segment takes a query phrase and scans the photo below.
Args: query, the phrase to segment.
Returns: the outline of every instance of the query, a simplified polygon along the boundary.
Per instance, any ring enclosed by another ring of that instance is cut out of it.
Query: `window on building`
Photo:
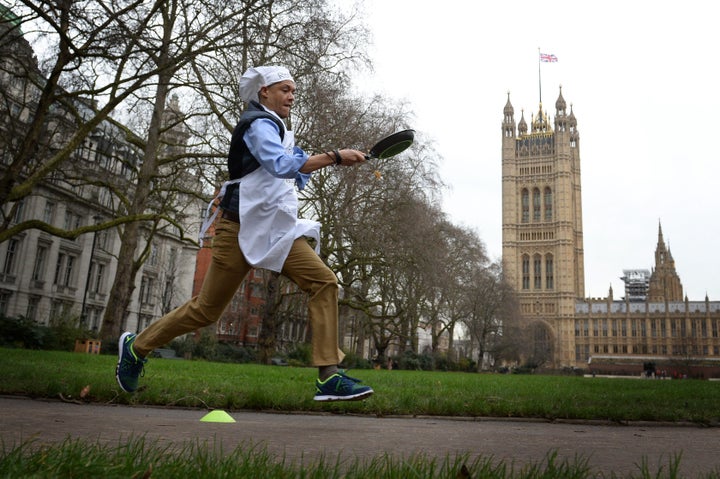
[[[12,222],[16,224],[22,222],[24,215],[24,207],[25,205],[24,200],[20,199],[22,200],[17,201],[15,205],[16,207],[15,213]]]
[[[64,228],[66,230],[71,230],[79,228],[81,223],[81,216],[74,212],[70,211],[66,211],[65,217]]]
[[[26,316],[28,320],[36,321],[37,317],[38,309],[40,301],[40,297],[36,296],[30,296],[28,300],[28,304],[26,312]]]
[[[171,309],[171,304],[173,297],[173,284],[171,280],[165,280],[162,297],[162,305],[163,313],[169,312]]]
[[[10,239],[7,243],[7,248],[3,265],[2,273],[5,278],[5,281],[8,281],[14,274],[15,269],[19,252],[20,242],[18,239]]]
[[[545,258],[545,263],[546,285],[546,289],[554,289],[553,255],[548,253]]]
[[[522,290],[530,290],[530,260],[528,255],[522,255]]]
[[[156,244],[152,244],[150,254],[148,260],[149,265],[155,266],[158,264],[159,260],[159,250]]]
[[[109,251],[109,244],[108,237],[109,235],[107,230],[102,230],[95,233],[96,237],[95,242],[96,240],[96,248],[101,251]]]
[[[541,197],[540,190],[536,187],[533,191],[533,221],[537,222],[541,220]]]
[[[65,302],[61,300],[53,300],[51,304],[50,313],[50,320],[52,321],[60,319],[69,317],[73,304],[74,303],[69,302]]]
[[[154,281],[152,277],[145,275],[142,277],[139,298],[139,302],[144,305],[154,304],[152,300],[153,296]]]
[[[73,255],[62,252],[58,256],[53,283],[58,286],[69,287],[74,286],[76,257]]]
[[[176,248],[171,248],[169,254],[168,269],[172,272],[176,271],[177,262],[178,256],[178,249]]]
[[[54,220],[56,206],[54,202],[48,201],[47,200],[43,214],[43,219],[45,223],[52,225]]]
[[[67,258],[65,270],[62,284],[65,286],[69,286],[73,285],[73,276],[76,259],[73,255],[68,255]]]
[[[97,332],[100,328],[102,318],[103,308],[89,307],[87,312],[88,322],[91,330]]]
[[[5,290],[0,290],[0,315],[6,316],[8,313],[9,304],[12,292]]]
[[[542,257],[538,254],[533,257],[534,269],[534,289],[542,289]]]
[[[90,292],[95,293],[102,293],[102,289],[104,281],[105,265],[101,263],[94,262],[91,267],[90,288]]]
[[[33,269],[32,278],[33,281],[42,281],[45,275],[45,271],[47,259],[48,252],[49,250],[47,246],[43,245],[38,245]]]
[[[529,192],[527,189],[523,189],[521,193],[522,223],[529,223],[529,211],[530,205]]]
[[[544,191],[544,209],[545,221],[552,221],[553,213],[553,206],[552,201],[553,201],[551,189],[547,186]]]

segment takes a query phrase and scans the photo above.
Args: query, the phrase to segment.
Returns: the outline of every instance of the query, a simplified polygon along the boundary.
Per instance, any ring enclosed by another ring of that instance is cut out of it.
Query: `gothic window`
[[[521,193],[522,201],[522,223],[529,223],[529,193],[527,189],[523,189]]]
[[[554,289],[554,285],[553,262],[553,254],[547,254],[545,258],[545,263],[546,285],[546,289]]]
[[[553,201],[551,188],[546,187],[544,191],[544,209],[545,221],[552,221],[553,212],[553,208],[552,201]]]
[[[526,290],[530,289],[530,260],[528,255],[522,255],[522,290]]]
[[[541,289],[542,285],[542,257],[538,254],[533,257],[534,267],[534,289]]]
[[[541,197],[540,190],[536,187],[533,191],[533,221],[540,221],[541,217]]]

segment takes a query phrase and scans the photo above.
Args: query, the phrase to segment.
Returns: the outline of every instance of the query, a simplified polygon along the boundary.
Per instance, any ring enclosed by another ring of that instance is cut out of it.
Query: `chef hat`
[[[264,86],[268,86],[281,81],[287,80],[294,81],[288,69],[281,66],[259,66],[249,68],[242,76],[239,83],[239,91],[241,99],[247,103],[251,101],[259,101],[258,94],[259,90]]]

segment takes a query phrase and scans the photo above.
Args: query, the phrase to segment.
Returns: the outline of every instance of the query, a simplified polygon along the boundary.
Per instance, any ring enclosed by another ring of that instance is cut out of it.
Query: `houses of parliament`
[[[502,131],[502,256],[504,271],[517,293],[522,324],[530,339],[531,355],[551,368],[576,367],[585,369],[593,356],[631,356],[637,359],[720,360],[720,301],[700,300],[692,301],[683,295],[682,283],[676,271],[674,259],[663,238],[662,225],[658,225],[658,238],[652,270],[624,270],[625,292],[619,295],[610,288],[607,297],[602,299],[585,298],[585,281],[581,185],[580,137],[572,106],[568,108],[560,88],[553,122],[541,103],[537,112],[526,121],[523,111],[518,122],[509,95],[503,112]]]

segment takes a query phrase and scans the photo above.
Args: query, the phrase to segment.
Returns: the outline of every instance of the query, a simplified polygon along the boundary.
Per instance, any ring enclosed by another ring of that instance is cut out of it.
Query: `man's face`
[[[288,117],[294,100],[294,94],[296,89],[294,81],[289,80],[285,80],[273,84],[269,86],[261,88],[259,95],[261,102],[264,106],[278,114],[283,119]]]

